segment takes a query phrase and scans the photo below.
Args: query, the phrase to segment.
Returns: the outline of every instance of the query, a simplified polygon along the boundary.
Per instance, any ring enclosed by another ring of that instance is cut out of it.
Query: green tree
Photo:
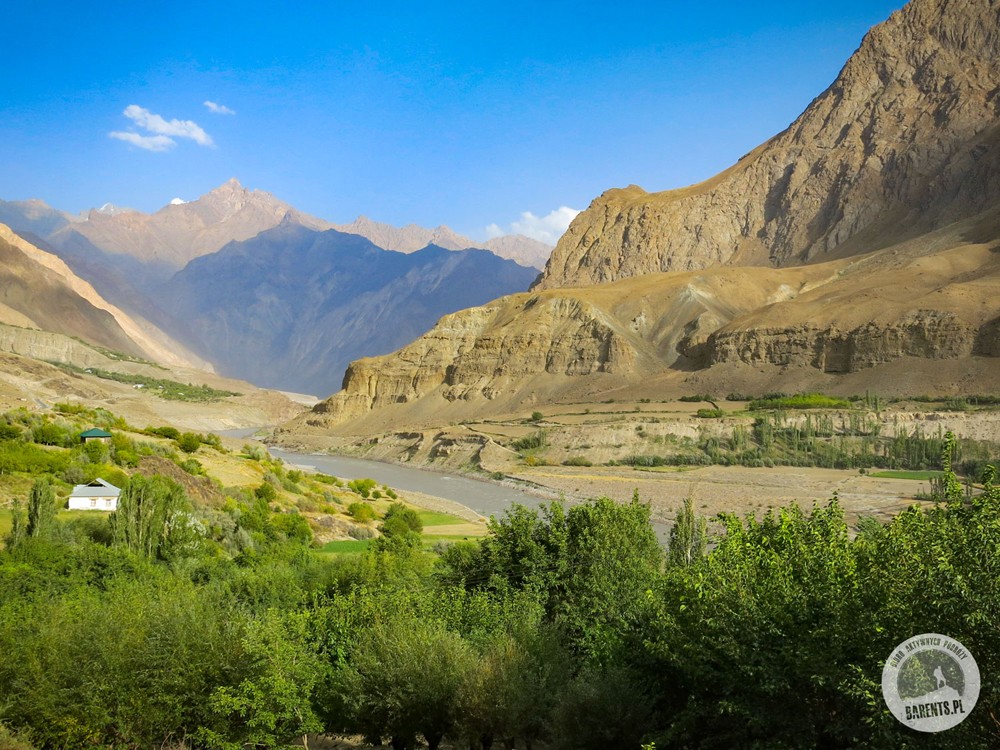
[[[12,502],[11,515],[11,528],[5,541],[7,549],[13,549],[26,537],[26,524],[25,515],[19,499],[15,498]]]
[[[145,477],[141,475],[135,475],[129,479],[120,493],[117,510],[109,517],[114,541],[141,555],[151,558],[167,558],[192,546],[198,535],[197,525],[190,513],[190,502],[181,486],[177,482],[162,476]]]
[[[557,629],[531,618],[523,618],[487,636],[475,661],[466,672],[459,696],[460,733],[472,747],[476,744],[487,750],[499,739],[511,748],[517,740],[525,742],[528,747],[547,736],[550,724],[551,715],[570,677],[572,666],[570,656]]]
[[[198,736],[207,746],[227,750],[288,747],[294,738],[321,731],[322,725],[312,707],[312,695],[324,672],[321,660],[308,643],[308,613],[282,613],[272,610],[256,621],[251,621],[240,643],[245,674],[238,684],[217,687],[209,698],[208,704],[216,729],[203,728]]]
[[[185,432],[180,434],[176,440],[178,448],[184,452],[191,453],[197,452],[203,442],[200,434],[189,432]]]
[[[472,664],[472,649],[458,634],[447,630],[439,620],[415,617],[411,614],[398,613],[379,617],[360,635],[339,675],[340,696],[353,718],[355,728],[371,738],[389,736],[394,750],[406,750],[413,747],[418,734],[423,735],[430,749],[437,750],[445,734],[454,726],[458,716],[458,696],[464,679]]]
[[[395,502],[390,505],[383,518],[383,522],[379,527],[385,543],[393,545],[402,545],[414,547],[420,547],[423,525],[417,512],[412,508],[408,507],[401,503]]]
[[[670,532],[667,559],[669,563],[676,565],[688,565],[704,556],[707,544],[707,523],[705,519],[697,516],[694,510],[692,497],[688,495],[679,511]]]
[[[55,520],[56,511],[54,490],[48,477],[41,477],[34,482],[29,495],[28,510],[27,535],[33,537],[40,536],[50,529]]]

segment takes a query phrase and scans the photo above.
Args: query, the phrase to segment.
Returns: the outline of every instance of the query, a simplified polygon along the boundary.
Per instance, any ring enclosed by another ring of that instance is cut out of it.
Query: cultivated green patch
[[[213,388],[207,385],[184,384],[174,380],[155,378],[137,374],[113,372],[97,368],[82,368],[65,363],[51,362],[55,366],[68,371],[83,374],[89,374],[99,378],[141,387],[164,399],[195,402],[209,402],[218,401],[224,398],[241,395],[237,392]]]

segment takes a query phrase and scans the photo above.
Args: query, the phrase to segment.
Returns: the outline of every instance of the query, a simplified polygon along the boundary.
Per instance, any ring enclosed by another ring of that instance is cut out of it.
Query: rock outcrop
[[[736,165],[702,184],[652,195],[635,186],[607,191],[574,220],[547,263],[539,288],[596,284],[653,272],[705,268],[716,264],[788,266],[867,252],[913,237],[995,206],[1000,194],[1000,5],[994,0],[914,0],[869,33],[837,78],[789,128],[741,159]]]

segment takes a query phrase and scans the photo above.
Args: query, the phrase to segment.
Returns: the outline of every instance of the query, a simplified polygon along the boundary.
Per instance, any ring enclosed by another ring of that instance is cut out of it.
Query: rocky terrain
[[[605,193],[577,218],[560,241],[534,291],[449,316],[425,336],[388,357],[358,360],[348,369],[343,390],[317,406],[310,425],[344,432],[513,412],[536,404],[597,398],[603,392],[655,398],[680,394],[696,386],[755,391],[813,389],[841,392],[925,393],[995,392],[1000,386],[998,331],[1000,327],[1000,126],[999,5],[987,0],[916,0],[870,32],[835,82],[786,130],[707,183],[682,190],[650,195],[635,187]]]
[[[0,255],[2,259],[3,292],[0,296],[0,322],[80,338],[112,349],[173,365],[188,366],[208,365],[157,328],[143,321],[135,319],[105,299],[88,283],[76,275],[61,259],[30,244],[5,226],[0,224]]]
[[[870,32],[834,82],[786,130],[739,160],[733,167],[699,185],[651,194],[636,186],[608,191],[576,218],[553,253],[538,288],[600,283],[652,272],[703,268],[718,264],[787,266],[873,251],[997,206],[1000,192],[1000,7],[988,0],[915,0]]]
[[[63,259],[76,274],[91,283],[103,298],[152,330],[168,331],[180,357],[265,386],[325,395],[338,388],[350,359],[389,352],[427,331],[441,315],[528,288],[552,248],[522,236],[501,237],[484,244],[496,249],[473,249],[476,243],[442,226],[432,230],[410,225],[401,229],[360,217],[341,232],[330,229],[335,225],[304,214],[264,191],[247,189],[234,179],[196,200],[171,203],[153,214],[107,205],[75,217],[36,201],[0,202],[0,211],[31,244]]]

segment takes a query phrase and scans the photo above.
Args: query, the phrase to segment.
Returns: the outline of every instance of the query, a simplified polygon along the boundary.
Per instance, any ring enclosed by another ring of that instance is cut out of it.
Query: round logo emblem
[[[959,641],[943,635],[931,633],[915,636],[899,644],[886,661],[882,677],[882,692],[888,708],[900,722],[913,729],[924,732],[940,732],[951,728],[962,722],[975,706],[980,692],[980,673],[974,658]]]

